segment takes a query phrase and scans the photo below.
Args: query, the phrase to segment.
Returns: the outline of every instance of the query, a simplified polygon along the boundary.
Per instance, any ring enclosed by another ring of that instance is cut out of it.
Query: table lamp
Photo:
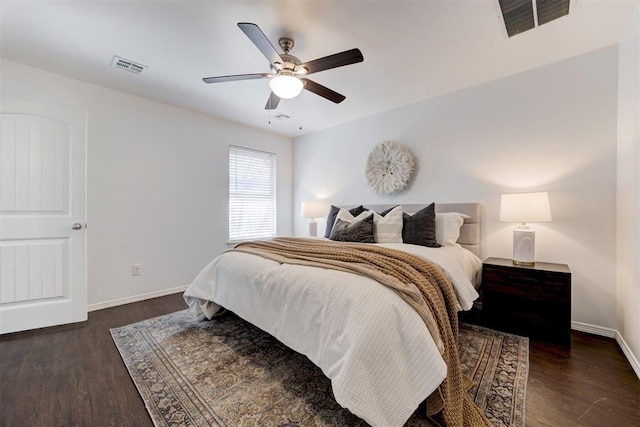
[[[547,222],[551,221],[551,215],[548,194],[547,192],[504,194],[501,197],[500,212],[500,221],[505,222],[519,222],[520,226],[513,232],[513,264],[518,265],[531,266],[535,264],[535,231],[530,229],[527,223],[543,222]]]
[[[322,218],[326,216],[328,212],[328,204],[323,202],[302,202],[301,207],[301,218],[309,218],[309,236],[316,237],[317,235],[317,225],[316,218]]]

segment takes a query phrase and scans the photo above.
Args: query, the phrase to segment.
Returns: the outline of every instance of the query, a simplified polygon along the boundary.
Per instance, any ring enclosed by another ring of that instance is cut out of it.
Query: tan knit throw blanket
[[[357,243],[330,242],[321,240],[298,238],[278,238],[268,241],[257,241],[240,243],[233,250],[254,254],[283,263],[309,265],[352,272],[370,277],[393,289],[398,295],[419,313],[439,348],[447,367],[447,377],[427,401],[427,409],[429,416],[441,411],[446,426],[487,426],[491,425],[485,415],[474,403],[466,391],[468,383],[462,374],[457,349],[458,337],[457,300],[452,286],[440,268],[425,259],[400,251],[377,246]]]

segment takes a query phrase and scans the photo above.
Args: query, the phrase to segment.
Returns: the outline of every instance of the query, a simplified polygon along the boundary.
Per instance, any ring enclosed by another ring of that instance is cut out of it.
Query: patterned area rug
[[[316,366],[305,357],[291,350],[266,333],[230,313],[210,321],[198,319],[185,310],[111,330],[112,337],[135,384],[143,399],[155,426],[367,426],[365,422],[337,404],[332,394],[330,382]],[[460,354],[463,371],[475,381],[469,392],[495,426],[525,426],[525,395],[528,370],[528,339],[461,323]],[[433,426],[433,422],[417,411],[405,425],[410,426]]]

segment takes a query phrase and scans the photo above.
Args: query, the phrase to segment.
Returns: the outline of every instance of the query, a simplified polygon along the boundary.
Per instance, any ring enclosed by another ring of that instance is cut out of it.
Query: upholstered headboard
[[[474,253],[476,256],[480,257],[480,203],[435,203],[436,213],[441,212],[457,212],[468,215],[470,218],[465,220],[461,230],[458,242],[460,245]],[[425,207],[425,204],[401,204],[404,211],[408,213],[413,213]],[[384,210],[397,205],[364,205],[368,208],[380,212]]]

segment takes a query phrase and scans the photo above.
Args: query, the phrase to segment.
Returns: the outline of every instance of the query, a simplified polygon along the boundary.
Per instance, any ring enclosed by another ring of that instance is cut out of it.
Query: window
[[[276,236],[276,154],[264,152],[234,146],[230,146],[229,151],[229,241],[234,242],[245,240],[270,238]]]

